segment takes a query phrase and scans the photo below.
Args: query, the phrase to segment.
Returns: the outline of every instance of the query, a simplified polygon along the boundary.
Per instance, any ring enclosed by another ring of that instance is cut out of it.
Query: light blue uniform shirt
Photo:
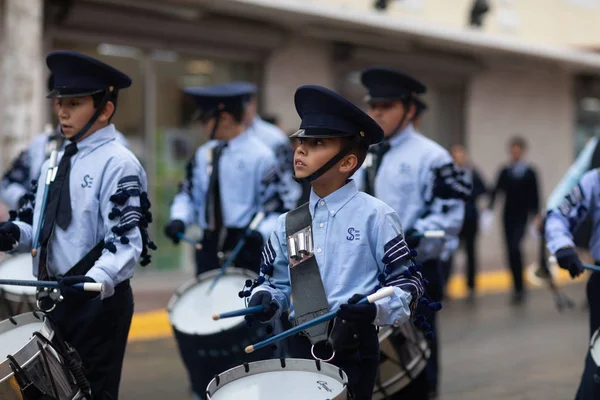
[[[302,192],[302,186],[293,179],[293,149],[289,137],[278,127],[263,120],[257,116],[254,119],[249,129],[249,133],[258,138],[270,148],[276,156],[279,166],[279,173],[281,181],[281,186],[280,193],[286,209],[295,209]]]
[[[448,152],[438,144],[415,131],[411,123],[404,130],[390,139],[390,149],[384,156],[379,170],[375,179],[375,195],[398,213],[405,231],[412,228],[422,233],[431,230],[444,230],[447,239],[458,236],[462,227],[464,216],[464,202],[459,199],[447,199],[432,198],[432,190],[435,177],[434,169],[453,162]],[[420,243],[418,250],[420,262],[439,258],[444,249],[445,239],[431,239],[423,238]],[[357,182],[364,182],[365,170],[363,166],[356,174]]]
[[[50,275],[58,278],[65,274],[102,239],[115,244],[117,252],[113,253],[104,248],[101,256],[86,275],[105,285],[104,298],[112,296],[115,286],[133,276],[135,266],[140,258],[143,245],[140,229],[134,228],[125,233],[130,243],[122,244],[119,239],[112,231],[113,227],[139,221],[140,197],[131,196],[123,206],[116,206],[109,198],[125,185],[129,188],[145,192],[147,188],[146,174],[136,157],[126,148],[118,142],[114,126],[110,125],[95,132],[77,143],[78,152],[71,158],[70,181],[70,193],[72,216],[71,224],[64,231],[56,224],[49,240],[47,269]],[[31,251],[37,228],[45,185],[40,181],[36,195],[33,226],[18,221],[14,222],[20,227],[20,240],[15,252],[27,252]],[[109,215],[115,206],[123,212],[120,217],[110,219]],[[33,274],[37,277],[39,261],[39,256],[33,259]],[[41,168],[45,177],[48,166],[47,160]],[[57,166],[64,154],[60,151]],[[137,183],[123,183],[133,181]]]
[[[558,207],[565,197],[572,189],[586,172],[590,169],[591,161],[598,142],[598,138],[594,137],[589,140],[581,151],[573,164],[569,168],[566,173],[550,195],[547,202],[546,210],[549,211]]]
[[[277,162],[274,154],[262,141],[245,132],[228,142],[228,146],[223,149],[219,162],[220,199],[222,207],[223,225],[228,228],[246,228],[256,213],[263,210],[267,202],[279,195],[280,183],[277,172]],[[210,180],[208,168],[210,155],[219,142],[214,139],[199,147],[188,169],[189,173],[180,191],[175,197],[170,210],[170,219],[183,221],[186,226],[195,223],[205,230],[209,227],[205,217],[205,202]],[[278,213],[269,213],[258,227],[265,241],[276,226]]]
[[[590,241],[590,253],[595,260],[600,260],[600,183],[599,170],[595,169],[586,173],[579,182],[563,200],[558,207],[550,211],[547,217],[545,227],[545,235],[548,250],[553,254],[562,247],[569,246],[575,246],[572,234],[587,215],[591,213],[593,225]]]
[[[50,135],[46,132],[36,135],[25,150],[19,154],[18,158],[13,162],[11,170],[7,171],[6,175],[13,174],[14,177],[21,177],[18,179],[9,181],[6,177],[0,182],[0,200],[12,209],[17,209],[19,200],[32,188],[31,181],[39,179],[42,165],[49,155],[48,147]],[[115,137],[117,142],[129,148],[129,146],[123,134],[115,129]],[[67,140],[63,140],[61,150],[70,142]],[[61,128],[57,126],[57,131]]]
[[[312,219],[313,251],[316,257],[330,309],[336,309],[355,294],[371,295],[379,284],[378,275],[384,271],[385,266],[390,265],[394,268],[393,274],[400,274],[410,264],[409,251],[405,243],[398,215],[388,206],[379,200],[358,190],[353,180],[321,200],[312,190],[309,202]],[[266,290],[272,293],[274,299],[280,307],[274,318],[278,318],[282,311],[290,308],[290,297],[292,290],[290,280],[285,224],[287,212],[279,217],[277,228],[272,234],[263,251],[263,264],[273,266],[274,272],[270,282],[275,285],[275,289],[268,286],[269,280],[254,291]],[[377,312],[376,325],[399,325],[410,318],[410,308],[411,294],[395,286],[395,295],[376,302]],[[290,317],[294,315],[292,302]]]

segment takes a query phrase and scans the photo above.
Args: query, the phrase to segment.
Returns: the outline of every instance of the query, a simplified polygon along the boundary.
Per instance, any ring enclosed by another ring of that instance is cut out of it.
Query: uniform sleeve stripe
[[[276,254],[273,247],[270,238],[265,246],[264,246],[262,254],[262,264],[265,265],[272,265],[275,259]]]
[[[385,264],[390,264],[399,260],[403,258],[409,254],[409,250],[403,235],[400,234],[388,242],[384,247],[385,252],[382,261]]]

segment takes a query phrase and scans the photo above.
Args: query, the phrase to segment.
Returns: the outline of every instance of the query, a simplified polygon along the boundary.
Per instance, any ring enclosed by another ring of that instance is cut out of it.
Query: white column
[[[297,115],[294,105],[294,94],[296,89],[303,84],[317,84],[335,90],[334,85],[335,81],[334,77],[331,46],[328,42],[296,37],[291,37],[266,60],[264,75],[265,86],[261,94],[262,102],[267,112],[278,116],[286,131],[296,129],[299,125],[300,120]]]
[[[17,152],[26,146],[32,136],[42,130],[44,119],[43,114],[45,87],[45,69],[42,51],[43,17],[43,0],[4,0],[0,16],[2,20],[0,37],[2,41],[0,49],[0,122],[1,129],[0,134],[1,145],[0,156],[0,166],[3,170]]]

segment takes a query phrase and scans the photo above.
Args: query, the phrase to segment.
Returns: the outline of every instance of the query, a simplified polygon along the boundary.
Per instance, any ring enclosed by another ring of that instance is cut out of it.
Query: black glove
[[[414,249],[418,248],[419,245],[422,238],[422,234],[414,228],[411,228],[405,232],[405,240],[409,249]]]
[[[271,293],[265,290],[261,290],[253,294],[248,305],[250,307],[261,305],[264,307],[264,311],[262,313],[250,315],[246,316],[245,319],[250,322],[257,320],[261,322],[266,322],[271,320],[278,310],[278,306],[276,302],[274,302]]]
[[[185,231],[185,225],[183,221],[179,220],[171,220],[165,227],[164,231],[166,236],[170,238],[177,245],[180,241],[178,234],[183,234]]]
[[[561,268],[568,270],[572,278],[576,278],[578,276],[583,273],[583,267],[582,263],[573,247],[566,247],[558,250],[555,255],[557,262]]]
[[[11,222],[2,222],[0,225],[0,251],[11,251],[18,242],[20,238],[20,231],[19,227],[15,224]]]
[[[90,277],[82,275],[78,275],[76,276],[70,276],[62,278],[58,282],[59,288],[62,295],[65,299],[74,299],[87,300],[92,299],[100,295],[98,292],[88,292],[72,287],[78,283],[95,283],[96,281]]]
[[[348,300],[348,304],[342,304],[339,311],[337,312],[337,316],[345,320],[352,321],[371,323],[375,320],[377,313],[376,305],[371,303],[361,304],[356,304],[361,300],[367,296],[360,294],[355,294]]]

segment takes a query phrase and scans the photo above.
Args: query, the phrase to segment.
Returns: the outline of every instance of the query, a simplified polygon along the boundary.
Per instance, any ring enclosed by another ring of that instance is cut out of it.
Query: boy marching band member
[[[348,373],[350,389],[355,399],[371,399],[379,362],[379,347],[376,325],[399,325],[407,320],[424,291],[420,274],[413,265],[412,254],[406,244],[398,216],[391,208],[379,200],[359,191],[351,177],[364,161],[369,146],[382,140],[383,132],[377,124],[357,107],[336,93],[322,87],[309,85],[300,87],[295,94],[296,109],[302,120],[299,131],[291,136],[295,142],[294,169],[296,179],[309,181],[312,186],[309,203],[281,216],[263,251],[262,276],[254,283],[249,306],[265,305],[265,312],[246,318],[268,322],[278,318],[284,310],[291,309],[290,318],[297,324],[309,321],[332,309],[341,307],[331,327],[324,323],[308,329],[305,336],[298,336],[289,341],[291,357],[311,358],[311,343],[316,344],[314,356],[324,358],[321,354],[336,351],[332,362]],[[356,304],[366,295],[373,293],[381,286],[394,286],[394,296],[370,304]]]

